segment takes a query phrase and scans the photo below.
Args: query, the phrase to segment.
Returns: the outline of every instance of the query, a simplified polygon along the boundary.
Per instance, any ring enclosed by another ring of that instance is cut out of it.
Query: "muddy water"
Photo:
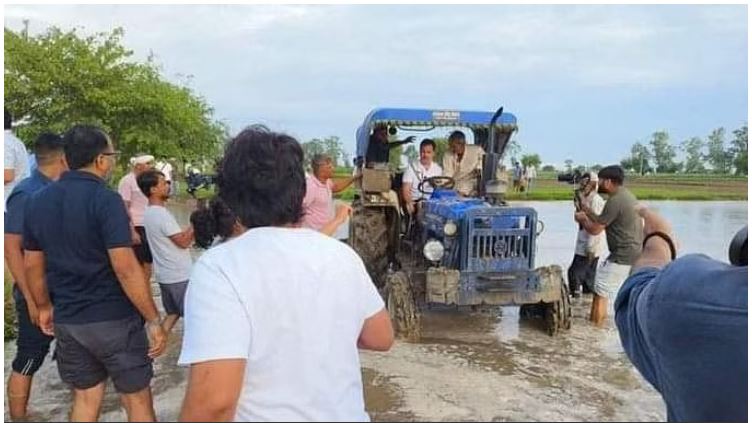
[[[563,336],[552,338],[545,334],[540,321],[519,319],[517,307],[503,307],[474,312],[429,309],[423,316],[423,337],[420,343],[397,342],[389,353],[361,353],[367,410],[376,421],[410,420],[458,421],[473,420],[517,421],[522,420],[653,421],[666,419],[661,398],[635,371],[623,353],[613,323],[602,329],[593,328],[586,321],[589,298],[575,301],[573,328]],[[747,202],[653,202],[654,206],[670,219],[681,242],[680,252],[702,252],[719,259],[725,259],[728,242],[737,229],[747,222]],[[571,259],[575,228],[569,202],[555,203],[527,203],[537,209],[546,226],[538,247],[537,264],[558,264],[567,267]],[[186,370],[176,366],[182,327],[179,323],[166,355],[157,360],[153,386],[158,419],[173,420],[177,418],[185,386]],[[54,364],[47,360],[35,379],[31,408],[34,421],[66,420],[71,395],[60,381]],[[126,418],[110,386],[103,409],[102,421],[119,421]],[[15,347],[12,343],[5,343],[5,371],[7,376]],[[187,221],[188,208],[174,207],[180,220]]]

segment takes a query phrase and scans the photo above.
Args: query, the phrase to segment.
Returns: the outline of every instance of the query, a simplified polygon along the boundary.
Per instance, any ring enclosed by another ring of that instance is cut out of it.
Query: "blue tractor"
[[[373,280],[384,296],[397,331],[408,337],[420,337],[420,310],[424,307],[521,305],[521,316],[542,316],[549,334],[554,335],[571,327],[571,311],[568,292],[560,266],[535,267],[536,240],[543,226],[533,207],[513,207],[505,201],[506,182],[498,168],[512,134],[517,130],[517,117],[500,109],[495,112],[412,109],[376,109],[369,113],[357,131],[356,171],[363,174],[356,188],[349,238],[350,245],[360,254]],[[459,129],[471,136],[474,143],[484,150],[482,165],[476,172],[476,196],[463,196],[453,189],[454,174],[422,180],[419,190],[433,189],[430,197],[423,201],[414,216],[407,214],[398,194],[402,179],[399,170],[389,166],[387,154],[374,154],[375,131],[384,130],[393,137],[400,133],[444,133]]]

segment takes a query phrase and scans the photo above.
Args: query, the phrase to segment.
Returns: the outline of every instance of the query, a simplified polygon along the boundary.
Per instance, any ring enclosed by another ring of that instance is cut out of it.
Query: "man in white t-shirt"
[[[405,203],[407,211],[411,214],[414,214],[416,210],[416,203],[421,200],[429,197],[434,188],[428,183],[423,184],[422,190],[426,193],[420,193],[419,188],[420,184],[428,178],[442,176],[443,171],[441,167],[433,161],[436,145],[434,141],[430,139],[424,139],[420,145],[420,158],[418,162],[410,163],[404,173],[402,187],[402,197]]]
[[[4,210],[5,212],[5,202],[12,192],[14,187],[23,179],[30,176],[30,172],[28,158],[28,153],[24,145],[12,132],[12,117],[9,111],[5,108],[4,135]]]
[[[299,227],[303,215],[302,200],[306,188],[302,147],[293,137],[250,126],[229,143],[219,170],[218,186],[221,199],[237,216],[244,233],[206,251],[195,264],[186,298],[184,338],[179,364],[191,366],[187,390],[180,417],[181,421],[366,421],[370,419],[365,410],[358,348],[387,351],[393,343],[393,330],[388,313],[359,256],[347,245],[310,228]],[[259,182],[258,175],[269,176]]]
[[[144,195],[148,197],[149,204],[144,213],[144,226],[153,258],[153,268],[155,280],[159,283],[162,301],[166,315],[163,325],[165,332],[169,334],[177,320],[184,315],[184,299],[192,266],[192,260],[189,249],[194,240],[194,234],[192,226],[182,229],[174,217],[165,206],[169,196],[169,186],[163,173],[156,170],[147,170],[137,177],[138,186]]]
[[[568,270],[568,281],[570,294],[577,299],[582,293],[589,293],[593,291],[595,275],[599,259],[607,252],[605,231],[595,235],[588,233],[584,228],[580,227],[577,236],[574,258]],[[588,207],[595,213],[599,215],[602,211],[606,201],[597,193],[598,183],[597,172],[587,172],[580,181],[580,187],[578,200],[580,204]]]

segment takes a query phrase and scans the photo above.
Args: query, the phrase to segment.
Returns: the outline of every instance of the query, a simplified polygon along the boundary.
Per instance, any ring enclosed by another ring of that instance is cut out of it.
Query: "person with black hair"
[[[423,184],[423,194],[419,190],[421,183],[428,178],[442,176],[443,171],[441,167],[433,161],[436,145],[432,139],[425,139],[421,141],[419,153],[419,160],[409,164],[404,174],[402,182],[402,197],[408,213],[412,215],[416,210],[416,205],[419,201],[428,197],[434,188],[428,184]]]
[[[365,411],[358,348],[387,351],[393,343],[393,331],[388,313],[360,258],[349,246],[312,229],[301,227],[306,184],[303,166],[303,150],[295,138],[255,126],[242,131],[228,145],[217,173],[218,197],[237,218],[241,234],[206,251],[195,264],[186,295],[184,337],[179,364],[191,366],[186,394],[180,417],[181,421],[361,421],[369,419]],[[226,234],[231,231],[228,219],[224,228]]]
[[[462,131],[456,130],[450,134],[448,139],[449,149],[445,154],[443,158],[443,175],[454,178],[455,190],[462,196],[472,197],[478,194],[478,188],[479,177],[483,164],[483,158],[485,154],[482,147],[478,145],[467,145],[465,135]]]
[[[8,382],[8,401],[10,416],[13,421],[25,419],[27,412],[27,408],[33,376],[42,364],[49,350],[52,337],[43,333],[38,326],[38,311],[27,284],[24,271],[24,260],[22,239],[26,206],[29,200],[34,194],[58,179],[68,169],[64,154],[64,146],[61,136],[50,133],[43,133],[35,140],[34,149],[40,163],[30,177],[23,180],[14,188],[7,201],[7,210],[5,216],[4,247],[5,259],[12,278],[12,293],[15,305],[18,332],[16,342],[17,348],[15,357],[12,362],[12,372]]]
[[[6,107],[5,109],[4,136],[4,211],[9,196],[17,184],[22,180],[30,175],[28,153],[22,141],[15,136],[12,131],[12,116]]]
[[[189,220],[194,230],[195,243],[199,248],[206,249],[240,235],[244,231],[237,218],[234,214],[220,198],[214,197],[207,205],[205,200],[199,200],[197,207],[190,215]]]
[[[74,126],[63,137],[66,160],[71,170],[63,174],[60,179],[35,194],[28,203],[24,220],[23,239],[26,281],[38,310],[38,323],[43,333],[56,337],[56,360],[61,380],[73,387],[72,421],[93,421],[98,418],[107,380],[111,378],[118,392],[130,421],[155,421],[150,385],[153,376],[152,359],[162,354],[165,348],[166,338],[149,284],[133,252],[129,218],[122,200],[117,193],[108,188],[106,181],[111,177],[117,154],[110,139],[101,129],[90,126]]]
[[[170,333],[177,320],[184,315],[184,299],[193,262],[189,249],[195,240],[192,226],[182,229],[175,218],[165,206],[170,196],[170,186],[163,172],[151,169],[139,174],[137,178],[137,183],[143,194],[147,197],[149,202],[143,217],[145,233],[152,252],[154,268],[154,277],[160,288],[162,302],[166,315],[162,324],[166,333]]]
[[[610,256],[597,268],[593,289],[594,294],[591,309],[590,319],[596,326],[604,326],[609,300],[613,298],[618,289],[629,274],[632,265],[640,254],[642,238],[642,222],[635,209],[637,201],[634,195],[624,186],[624,172],[619,164],[603,167],[598,173],[598,192],[609,194],[608,198],[601,213],[597,215],[587,204],[583,203],[580,211],[575,211],[575,219],[590,235],[597,235],[605,231]]]
[[[713,421],[748,422],[748,354],[748,269],[746,259],[733,265],[699,254],[688,254],[676,259],[677,242],[669,222],[657,213],[639,205],[636,212],[644,219],[644,239],[640,254],[632,268],[632,272],[621,288],[615,302],[615,319],[622,345],[628,357],[646,380],[661,394],[666,405],[668,421]]]
[[[376,163],[388,163],[389,161],[390,150],[401,145],[414,142],[416,136],[410,136],[401,141],[389,142],[388,126],[384,124],[377,124],[373,130],[373,132],[369,138],[369,142],[366,154],[366,160],[367,166]]]

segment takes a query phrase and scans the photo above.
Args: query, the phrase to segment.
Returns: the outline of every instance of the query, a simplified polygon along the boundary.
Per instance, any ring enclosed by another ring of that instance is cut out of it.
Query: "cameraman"
[[[644,207],[638,207],[638,214],[644,218],[644,240],[642,253],[634,264],[632,273],[621,288],[615,302],[616,323],[625,352],[635,366],[662,396],[666,404],[668,421],[747,421],[747,360],[748,276],[746,243],[743,249],[741,266],[733,266],[699,254],[691,254],[674,261],[676,254],[676,242],[669,223],[657,214]]]
[[[592,236],[586,229],[580,226],[577,238],[574,257],[568,271],[568,281],[570,292],[576,299],[583,292],[592,292],[596,270],[599,259],[605,252],[606,237],[604,232]],[[601,214],[605,203],[597,192],[598,182],[598,175],[594,172],[588,172],[579,181],[579,187],[575,191],[575,207],[578,212],[585,206],[597,214]]]

